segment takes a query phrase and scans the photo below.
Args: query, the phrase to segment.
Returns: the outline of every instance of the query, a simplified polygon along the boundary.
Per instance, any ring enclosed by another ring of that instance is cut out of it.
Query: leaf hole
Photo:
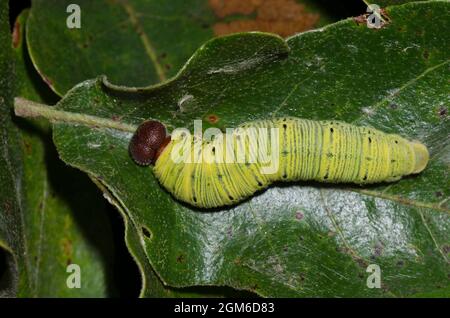
[[[151,234],[150,230],[145,226],[141,226],[141,229],[142,235],[148,239],[150,239],[152,235]]]

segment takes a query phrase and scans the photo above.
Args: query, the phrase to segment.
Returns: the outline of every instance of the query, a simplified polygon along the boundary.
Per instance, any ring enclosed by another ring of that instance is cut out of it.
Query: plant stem
[[[103,128],[108,128],[115,129],[127,132],[135,132],[137,126],[110,119],[102,118],[95,116],[63,111],[58,109],[53,106],[50,106],[34,102],[20,97],[16,97],[14,106],[15,114],[20,117],[43,117],[53,122],[61,122],[79,124],[92,127]]]

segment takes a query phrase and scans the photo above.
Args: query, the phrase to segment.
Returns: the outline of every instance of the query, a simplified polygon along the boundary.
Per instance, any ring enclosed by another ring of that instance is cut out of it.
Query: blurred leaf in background
[[[13,271],[14,275],[9,290],[9,295],[17,295],[23,297],[100,297],[111,296],[116,293],[112,273],[114,247],[112,243],[112,235],[101,193],[84,174],[69,167],[59,160],[51,138],[50,126],[48,121],[15,118],[15,123],[10,125],[15,134],[16,141],[11,136],[5,144],[16,147],[14,159],[9,159],[4,173],[10,173],[8,166],[14,165],[19,173],[15,173],[15,186],[1,188],[16,191],[16,196],[6,192],[10,199],[17,198],[17,209],[9,211],[8,207],[1,209],[0,225],[9,236],[8,248],[15,257],[18,267],[8,264],[9,271]],[[14,90],[15,94],[40,102],[53,103],[59,99],[49,89],[35,71],[29,59],[24,41],[24,34],[27,12],[23,12],[15,23],[12,42],[14,51],[16,81],[9,80],[10,84],[16,83]],[[66,283],[69,274],[66,270],[71,263],[81,266],[81,288],[69,289]],[[11,41],[2,41],[6,52],[11,51]],[[7,109],[2,109],[2,116],[9,116]],[[1,31],[9,35],[9,27]]]
[[[0,118],[0,197],[0,296],[12,296],[16,293],[17,287],[17,280],[18,271],[17,266],[24,268],[25,265],[22,258],[16,256],[24,253],[22,242],[18,239],[23,235],[20,217],[22,196],[21,198],[21,184],[22,172],[19,143],[19,135],[16,127],[12,124],[11,117],[11,111],[13,103],[14,89],[13,56],[11,46],[11,36],[9,31],[8,16],[8,3],[3,0],[0,4]]]
[[[130,86],[145,86],[163,81],[175,75],[181,67],[201,44],[215,36],[244,31],[261,31],[272,32],[287,36],[323,25],[331,20],[314,1],[276,0],[253,0],[249,1],[233,0],[174,0],[170,1],[148,0],[121,0],[99,1],[82,0],[77,2],[81,10],[81,28],[69,29],[66,25],[66,20],[69,15],[66,11],[67,6],[73,2],[69,0],[34,0],[32,6],[27,34],[27,38],[32,60],[43,77],[55,92],[62,95],[79,82],[105,73],[112,83]]]

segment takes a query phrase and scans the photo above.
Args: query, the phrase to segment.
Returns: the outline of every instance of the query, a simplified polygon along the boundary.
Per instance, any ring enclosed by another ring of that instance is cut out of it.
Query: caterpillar
[[[388,134],[370,127],[357,126],[338,121],[318,121],[289,117],[278,118],[248,122],[239,126],[229,134],[210,139],[202,138],[185,133],[170,136],[166,136],[165,126],[156,121],[146,121],[140,125],[131,139],[129,151],[134,161],[140,165],[154,164],[154,174],[165,189],[178,199],[199,208],[212,208],[235,204],[241,201],[276,181],[289,181],[310,180],[335,183],[340,182],[362,184],[382,182],[393,182],[404,176],[421,172],[427,165],[429,157],[427,147],[418,141],[410,141],[396,134]],[[268,167],[267,154],[271,154],[277,161],[276,170],[266,172],[262,171]],[[266,138],[260,138],[259,133],[266,131]],[[235,161],[222,160],[227,156]],[[197,155],[199,161],[192,160]],[[244,160],[235,160],[239,157]]]

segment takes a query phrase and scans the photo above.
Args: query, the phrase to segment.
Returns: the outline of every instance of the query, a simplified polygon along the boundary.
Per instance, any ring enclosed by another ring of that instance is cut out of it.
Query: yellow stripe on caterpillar
[[[426,167],[429,157],[427,147],[417,141],[410,141],[396,134],[387,134],[370,127],[361,127],[337,121],[317,121],[287,117],[243,123],[232,133],[210,140],[200,139],[188,134],[184,136],[173,136],[155,161],[154,174],[163,186],[179,200],[201,208],[211,208],[234,204],[239,202],[276,181],[313,180],[323,182],[349,182],[359,184],[397,181],[403,176],[420,172]],[[262,172],[267,165],[261,154],[269,154],[277,160],[277,169],[269,172]],[[267,138],[260,138],[259,131],[267,131]],[[244,152],[245,161],[236,160]],[[235,161],[224,160],[227,156],[234,157]]]

